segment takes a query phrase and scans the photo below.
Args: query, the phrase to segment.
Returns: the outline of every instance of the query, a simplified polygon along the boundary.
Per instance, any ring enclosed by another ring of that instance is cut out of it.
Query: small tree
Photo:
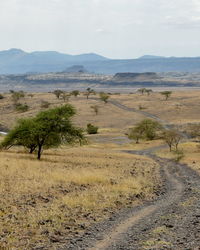
[[[107,94],[103,92],[102,91],[99,95],[101,100],[105,103],[107,103],[110,96]]]
[[[71,144],[77,142],[77,141],[81,143],[84,140],[83,131],[82,129],[74,127],[71,121],[71,117],[75,114],[75,109],[70,105],[65,105],[60,107],[59,107],[40,112],[36,117],[20,120],[15,128],[9,132],[5,139],[2,143],[3,148],[7,149],[15,145],[20,145],[28,148],[31,153],[37,150],[37,158],[40,159],[42,154],[43,150],[54,147],[58,147],[61,143],[66,144]]]
[[[155,139],[156,136],[158,131],[162,130],[162,126],[159,122],[149,119],[145,119],[138,123],[137,123],[135,127],[130,129],[128,134],[128,138],[136,140],[136,143],[139,143],[139,139],[146,139],[151,140]]]
[[[98,132],[98,127],[93,125],[89,123],[88,125],[87,123],[87,133],[90,134],[97,134]]]
[[[172,93],[172,91],[164,91],[160,93],[162,94],[161,95],[165,96],[165,100],[168,100]]]
[[[133,127],[135,128],[130,128],[128,134],[128,138],[131,140],[135,140],[136,142],[136,144],[138,144],[140,139],[143,139],[144,138],[143,131],[138,127]]]
[[[72,95],[76,97],[81,94],[80,93],[78,90],[75,90],[71,92],[71,96]]]
[[[71,94],[66,92],[63,92],[61,96],[61,98],[65,101],[63,102],[68,102],[71,96]]]
[[[86,89],[86,96],[88,100],[90,98],[88,97],[92,94],[96,94],[94,90],[89,87]]]
[[[140,92],[142,95],[146,92],[146,88],[141,88],[136,91]]]
[[[97,116],[98,112],[99,114],[99,106],[98,105],[95,105],[91,106],[91,110],[92,108],[93,110]]]
[[[53,94],[55,94],[58,99],[59,99],[61,95],[63,92],[64,91],[57,89],[59,90],[54,90]]]
[[[145,91],[149,97],[150,93],[152,93],[154,91],[151,89],[146,89]]]
[[[170,153],[174,147],[175,151],[179,150],[178,149],[178,146],[180,141],[182,138],[182,136],[179,131],[172,129],[170,130],[165,130],[163,133],[163,138],[165,142],[166,142],[169,147]]]

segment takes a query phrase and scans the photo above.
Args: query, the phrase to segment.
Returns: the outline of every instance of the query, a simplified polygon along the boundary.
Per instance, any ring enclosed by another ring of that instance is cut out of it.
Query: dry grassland
[[[78,126],[86,127],[87,123],[94,123],[101,128],[106,129],[109,134],[111,131],[118,132],[124,131],[138,121],[144,118],[142,115],[136,114],[121,110],[109,103],[105,104],[102,101],[89,99],[87,100],[85,96],[82,95],[77,97],[71,97],[69,103],[76,107],[77,113],[76,118],[75,116],[74,121]],[[33,97],[26,95],[25,98],[20,99],[20,103],[27,103],[30,108],[27,112],[21,113],[16,111],[15,112],[10,94],[5,94],[5,98],[0,101],[0,123],[5,126],[9,128],[13,127],[15,123],[19,118],[33,116],[42,110],[41,105],[42,101],[47,101],[51,104],[50,107],[54,107],[66,103],[61,99],[57,99],[55,95],[51,93],[34,93]],[[99,105],[99,114],[95,115],[94,111],[90,107],[94,105]],[[96,97],[98,98],[98,94]]]
[[[200,122],[199,110],[200,102],[200,90],[193,91],[187,90],[189,91],[179,91],[173,92],[170,98],[166,102],[165,99],[160,93],[153,93],[148,96],[146,94],[142,95],[143,94],[122,95],[118,98],[120,102],[128,106],[128,107],[139,108],[139,106],[143,107],[145,111],[149,112],[170,123],[178,124],[178,125],[187,123]]]
[[[146,118],[142,115],[122,110],[110,104],[105,104],[98,100],[87,99],[82,95],[76,98],[71,96],[70,103],[76,107],[77,113],[73,123],[84,128],[88,122],[100,127],[99,134],[88,137],[91,144],[83,147],[70,149],[66,147],[45,151],[41,161],[37,161],[34,155],[30,155],[24,152],[22,148],[15,148],[11,150],[0,152],[0,247],[12,247],[16,249],[32,249],[36,247],[46,249],[57,249],[69,239],[81,233],[92,224],[107,217],[112,213],[122,208],[140,203],[145,199],[152,199],[160,185],[159,166],[150,159],[140,156],[136,156],[119,152],[128,149],[139,150],[161,145],[162,141],[143,142],[139,144],[132,144],[126,139],[125,132],[137,122]],[[199,91],[191,92],[175,92],[167,102],[159,93],[153,93],[149,96],[138,94],[113,95],[110,97],[130,107],[139,108],[139,105],[146,108],[145,111],[156,115],[170,123],[181,124],[200,121],[199,112]],[[64,104],[63,100],[59,100],[51,93],[35,93],[33,97],[27,96],[19,101],[27,104],[31,107],[27,112],[19,113],[14,110],[10,94],[5,94],[5,98],[0,101],[0,124],[8,128],[12,128],[18,119],[24,117],[30,117],[42,110],[41,105],[42,101],[48,101],[52,107]],[[185,156],[182,160],[200,172],[200,155],[195,143],[182,144]],[[158,153],[165,157],[173,157],[166,149]],[[98,105],[100,110],[97,116],[91,108],[92,105]]]
[[[159,178],[159,168],[152,160],[142,157],[106,150],[85,147],[71,149],[65,148],[54,150],[50,150],[45,153],[42,161],[37,161],[34,156],[29,155],[18,149],[0,153],[0,167],[1,171],[0,182],[0,246],[11,247],[18,249],[31,249],[35,247],[45,247],[42,249],[50,249],[61,246],[69,238],[81,233],[90,225],[104,218],[115,211],[123,207],[132,206],[141,202],[145,199],[152,199],[160,183]]]

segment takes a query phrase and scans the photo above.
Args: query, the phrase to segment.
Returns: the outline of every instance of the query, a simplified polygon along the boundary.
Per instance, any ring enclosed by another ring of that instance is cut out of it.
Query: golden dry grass
[[[145,107],[145,111],[156,115],[169,123],[182,124],[194,122],[200,122],[200,117],[198,116],[199,110],[200,100],[199,95],[200,97],[200,91],[198,90],[193,91],[193,90],[186,91],[177,91],[173,92],[170,98],[166,102],[163,96],[159,93],[153,93],[148,96],[146,94],[142,95],[138,93],[130,95],[122,95],[117,98],[122,103],[130,107],[137,108],[139,109],[139,105]]]
[[[67,237],[73,236],[81,232],[91,224],[106,217],[112,212],[120,208],[137,204],[144,199],[153,199],[155,191],[159,183],[159,168],[152,160],[123,153],[85,147],[70,149],[65,148],[47,151],[41,161],[37,161],[34,156],[28,155],[19,149],[9,151],[0,153],[0,167],[1,171],[0,182],[0,246],[7,246],[19,249],[30,249],[34,246],[45,246],[47,250],[56,247],[61,246]]]
[[[137,204],[144,199],[152,199],[159,182],[159,167],[151,160],[141,156],[135,156],[119,152],[126,149],[139,150],[161,145],[162,141],[141,142],[140,144],[129,143],[125,138],[125,132],[137,122],[143,120],[145,116],[122,110],[110,104],[104,104],[98,100],[87,100],[82,94],[79,98],[72,97],[69,102],[77,108],[77,114],[73,121],[77,126],[86,127],[86,123],[92,123],[100,127],[99,135],[89,136],[90,144],[81,148],[63,148],[46,151],[41,161],[37,161],[34,155],[25,154],[21,148],[16,148],[6,152],[0,152],[0,246],[8,246],[19,249],[30,249],[36,246],[50,249],[61,246],[66,239],[80,233],[91,224],[106,217],[111,213],[121,208]],[[168,101],[163,101],[163,97],[158,93],[154,93],[150,96],[135,94],[112,95],[111,98],[131,107],[138,108],[140,105],[147,108],[146,111],[156,115],[170,123],[183,124],[189,122],[199,122],[198,114],[199,110],[199,95],[198,91],[189,92],[175,92]],[[33,97],[27,96],[19,102],[26,103],[30,106],[29,112],[21,113],[16,112],[13,107],[10,94],[5,94],[5,99],[0,100],[0,124],[11,129],[19,118],[33,116],[41,110],[41,101],[47,101],[51,103],[50,108],[65,103],[58,99],[51,93],[35,93]],[[187,163],[193,168],[200,172],[200,155],[195,143],[182,144],[185,155],[182,161]],[[158,152],[161,156],[170,158],[175,156],[168,153],[168,149]],[[98,104],[100,113],[96,116],[90,106]]]
[[[179,149],[180,150],[182,151],[184,156],[183,157],[180,162],[183,163],[185,163],[200,174],[200,144],[196,142],[191,142],[193,141],[189,142],[188,142],[180,144]],[[157,155],[161,157],[171,159],[175,159],[175,155],[173,152],[169,152],[169,150],[170,149],[166,148],[156,152]]]

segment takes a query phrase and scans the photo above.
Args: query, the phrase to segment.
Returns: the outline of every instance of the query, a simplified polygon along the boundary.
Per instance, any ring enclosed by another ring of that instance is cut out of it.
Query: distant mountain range
[[[137,59],[119,59],[109,59],[100,55],[92,53],[86,54],[77,55],[73,55],[65,54],[54,51],[48,51],[34,52],[28,53],[22,50],[18,49],[11,49],[4,51],[0,51],[0,74],[16,74],[37,73],[58,72],[62,72],[71,67],[73,70],[74,65],[79,65],[80,69],[82,66],[86,71],[95,73],[106,74],[115,74],[119,72],[139,72],[137,73],[146,72],[200,72],[200,57],[183,57],[179,58],[175,57],[166,57],[150,55],[146,55],[141,57]]]

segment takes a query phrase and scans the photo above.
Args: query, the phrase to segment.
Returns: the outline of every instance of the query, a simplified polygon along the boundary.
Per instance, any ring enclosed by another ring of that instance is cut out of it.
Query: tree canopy
[[[83,134],[83,130],[74,126],[71,121],[71,117],[75,114],[75,110],[73,106],[68,104],[63,106],[55,108],[40,112],[36,116],[32,118],[28,118],[19,120],[15,128],[8,133],[1,145],[3,148],[7,149],[15,145],[19,145],[23,146],[28,149],[30,153],[31,153],[37,150],[37,157],[39,160],[44,149],[60,146],[58,145],[63,144],[71,144],[77,142],[81,142],[85,139]]]

